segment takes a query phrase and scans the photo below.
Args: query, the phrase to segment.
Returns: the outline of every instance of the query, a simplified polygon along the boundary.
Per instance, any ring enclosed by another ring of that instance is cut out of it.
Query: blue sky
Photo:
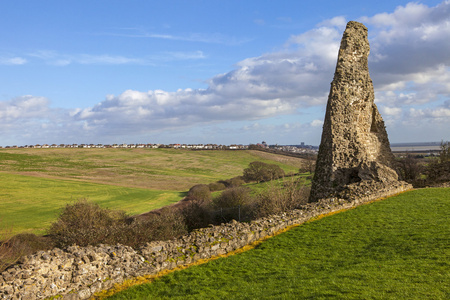
[[[369,68],[374,85],[377,105],[385,121],[391,142],[412,142],[450,140],[450,1],[282,1],[169,1],[45,1],[0,1],[0,118],[0,146],[51,143],[188,143],[247,144],[265,141],[271,144],[319,144],[329,86],[333,77],[339,43],[347,21],[360,21],[368,27],[371,50]]]

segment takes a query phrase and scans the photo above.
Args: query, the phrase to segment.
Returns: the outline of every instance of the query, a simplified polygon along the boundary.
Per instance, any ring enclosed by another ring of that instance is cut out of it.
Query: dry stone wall
[[[155,275],[162,270],[169,270],[201,260],[210,258],[236,250],[265,237],[270,236],[292,225],[303,223],[319,215],[353,207],[362,203],[404,191],[410,187],[400,184],[391,188],[388,193],[381,191],[370,193],[350,202],[343,199],[332,198],[305,205],[300,209],[246,223],[239,223],[235,221],[227,224],[200,229],[174,240],[153,242],[135,250],[130,247],[121,245],[104,245],[84,247],[72,246],[64,250],[56,248],[49,251],[41,251],[33,255],[24,257],[15,265],[9,268],[0,275],[0,299],[43,299],[54,296],[59,295],[64,299],[88,299],[95,293],[113,287],[115,283],[120,283],[127,279],[144,275]]]

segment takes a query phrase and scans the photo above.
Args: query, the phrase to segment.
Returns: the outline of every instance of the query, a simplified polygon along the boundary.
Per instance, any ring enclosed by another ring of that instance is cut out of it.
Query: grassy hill
[[[196,184],[207,183],[239,176],[249,163],[256,160],[278,164],[287,172],[297,172],[302,163],[301,159],[254,151],[199,151],[168,149],[0,149],[0,221],[3,227],[12,227],[13,234],[25,231],[42,234],[57,217],[60,209],[67,204],[79,199],[85,198],[107,208],[124,210],[129,214],[138,214],[177,202],[183,198],[189,188]]]
[[[212,261],[206,264],[171,273],[158,279],[152,283],[136,286],[110,297],[110,299],[313,299],[450,299],[450,237],[448,212],[450,208],[450,188],[436,188],[411,191],[400,195],[302,225],[268,240],[253,250],[237,255]]]

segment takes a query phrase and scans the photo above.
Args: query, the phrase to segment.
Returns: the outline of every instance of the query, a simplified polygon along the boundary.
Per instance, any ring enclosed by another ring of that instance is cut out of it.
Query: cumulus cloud
[[[208,88],[201,90],[180,90],[175,92],[157,91],[140,92],[130,90],[116,96],[111,96],[95,106],[77,111],[74,117],[89,124],[89,128],[100,128],[114,132],[139,124],[141,132],[231,121],[260,120],[290,114],[299,114],[309,107],[325,104],[337,57],[340,40],[347,20],[341,15],[321,23],[316,28],[301,34],[291,36],[280,51],[246,59],[236,64],[234,70],[215,76],[207,81]],[[370,60],[370,71],[375,84],[377,101],[383,114],[392,122],[408,116],[441,118],[447,114],[446,107],[435,110],[424,110],[417,107],[449,96],[450,87],[449,81],[450,49],[450,24],[448,14],[450,2],[446,1],[434,7],[413,3],[398,8],[392,13],[385,13],[360,19],[371,28],[369,37],[372,49]],[[241,127],[241,130],[263,130],[259,122]],[[323,122],[317,119],[309,123],[311,128],[320,127]]]
[[[30,95],[15,98],[9,101],[0,102],[0,124],[7,124],[11,122],[22,122],[22,121],[34,118],[40,118],[48,112],[48,106],[49,102],[46,98],[42,97],[34,97]]]
[[[308,130],[320,137],[323,113],[302,122],[302,113],[312,107],[324,107],[333,75],[340,41],[347,20],[342,15],[320,23],[315,29],[289,37],[282,50],[242,60],[229,72],[217,75],[206,81],[208,87],[204,89],[187,89],[171,92],[160,90],[142,91],[128,90],[118,95],[109,95],[95,106],[57,112],[67,118],[53,128],[72,127],[83,136],[143,136],[172,130],[178,132],[198,126],[206,128],[224,128],[219,124],[227,124],[228,131],[271,134],[275,136],[294,134],[300,130]],[[395,139],[400,140],[407,135],[403,133],[424,120],[423,128],[433,129],[433,122],[439,123],[434,128],[449,128],[450,62],[450,1],[445,1],[433,8],[423,4],[413,3],[398,7],[394,12],[379,14],[359,19],[369,27],[371,50],[369,66],[381,112],[387,119]],[[34,53],[34,57],[59,64],[80,63],[124,64],[150,62],[153,58],[132,58],[124,56],[101,55],[97,56],[88,55],[66,56],[51,52]],[[33,119],[33,106],[28,107],[19,98],[5,103],[9,110],[2,118],[12,118],[19,115],[14,109],[21,109]],[[200,59],[205,56],[201,51],[186,53],[165,53],[166,59]],[[299,122],[270,125],[262,121],[289,115],[298,115]],[[238,127],[230,126],[230,122],[248,122]],[[43,102],[40,106],[49,111],[48,103]],[[62,117],[57,120],[49,119],[47,123],[59,122]],[[415,141],[418,136],[410,135]],[[15,104],[22,108],[12,108]]]
[[[371,27],[370,33],[372,42],[371,69],[376,74],[380,74],[377,78],[380,84],[391,84],[393,80],[402,81],[408,80],[415,76],[436,77],[432,74],[437,69],[450,65],[450,40],[446,37],[450,36],[450,1],[445,1],[434,7],[429,7],[423,4],[415,3],[410,3],[405,6],[400,6],[392,13],[379,14],[372,17],[364,17],[360,20]]]
[[[283,51],[265,54],[258,57],[249,58],[237,63],[235,69],[227,73],[217,75],[207,81],[208,89],[189,89],[170,92],[159,90],[144,92],[129,90],[117,96],[108,96],[105,100],[93,107],[79,110],[73,113],[74,117],[89,124],[89,128],[101,128],[106,132],[120,132],[128,129],[133,124],[141,125],[136,130],[140,132],[151,132],[157,130],[230,121],[256,120],[291,114],[298,114],[302,109],[319,104],[323,105],[326,101],[328,90],[337,56],[340,34],[337,28],[320,27],[303,35],[291,37]]]

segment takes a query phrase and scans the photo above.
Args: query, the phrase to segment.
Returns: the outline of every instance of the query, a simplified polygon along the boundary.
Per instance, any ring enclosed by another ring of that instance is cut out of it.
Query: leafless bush
[[[310,189],[294,179],[289,180],[285,180],[282,187],[273,183],[269,184],[268,188],[257,196],[256,205],[256,217],[264,217],[269,215],[282,213],[297,208],[301,205],[307,203]]]
[[[224,191],[218,196],[213,199],[213,204],[215,209],[214,214],[214,220],[218,223],[227,222],[233,219],[242,221],[251,219],[253,215],[253,204],[254,200],[250,193],[251,190],[249,188],[240,186],[241,187],[236,187],[230,188]]]
[[[184,221],[186,226],[189,231],[200,228],[206,227],[210,224],[213,224],[212,209],[212,205],[211,201],[199,200],[192,200],[183,208],[181,212],[184,217]]]
[[[101,243],[107,243],[113,238],[113,232],[118,231],[120,227],[125,227],[128,219],[126,215],[123,211],[111,210],[99,207],[97,204],[88,202],[85,200],[81,200],[71,205],[66,205],[61,214],[56,222],[52,224],[49,233],[57,246],[62,247],[74,244],[81,246],[94,245]]]
[[[131,223],[122,228],[119,227],[117,231],[114,235],[117,243],[119,243],[133,247],[137,247],[145,244],[148,242],[158,240],[169,240],[183,235],[187,233],[187,230],[182,213],[178,209],[167,208],[160,210],[159,214],[148,214],[145,219],[138,218],[134,219]]]
[[[0,240],[1,238],[0,245],[0,272],[2,272],[7,267],[11,264],[15,263],[20,257],[20,255],[15,253],[15,252],[10,242],[10,238],[12,231],[12,229],[5,226],[1,226],[3,227],[0,230]]]
[[[241,206],[249,203],[251,199],[250,193],[250,189],[245,187],[234,187],[236,188],[231,188],[224,191],[218,196],[213,199],[213,203],[215,207],[222,208],[226,208],[233,207],[241,205]]]
[[[441,141],[440,150],[441,148],[439,155],[440,162],[443,163],[450,161],[450,143],[449,141],[443,142],[445,141]]]
[[[417,159],[412,156],[411,154],[407,154],[406,157],[402,158],[398,161],[398,169],[400,174],[399,174],[401,179],[408,182],[413,183],[419,178],[423,170],[422,166],[420,164]]]
[[[450,180],[450,159],[449,161],[445,161],[441,162],[436,160],[429,163],[429,164],[426,169],[427,180],[426,180],[428,184],[440,183],[445,182],[449,182]]]
[[[226,185],[222,182],[213,182],[208,185],[210,191],[212,192],[216,191],[220,191],[226,189]]]
[[[199,200],[206,201],[211,200],[211,192],[209,186],[205,184],[199,184],[190,188],[188,192],[187,198],[191,200]]]
[[[237,176],[232,178],[231,178],[224,181],[225,184],[227,188],[231,188],[240,186],[246,183],[242,176]]]
[[[67,205],[62,212],[57,221],[53,223],[49,231],[50,235],[56,246],[63,247],[75,244],[82,246],[102,244],[115,244],[119,243],[134,247],[139,246],[154,240],[165,240],[177,237],[187,232],[183,217],[181,213],[178,209],[162,209],[156,214],[150,214],[143,218],[136,218],[128,217],[125,213],[121,211],[105,209],[100,207],[96,204],[82,200],[71,205]]]

